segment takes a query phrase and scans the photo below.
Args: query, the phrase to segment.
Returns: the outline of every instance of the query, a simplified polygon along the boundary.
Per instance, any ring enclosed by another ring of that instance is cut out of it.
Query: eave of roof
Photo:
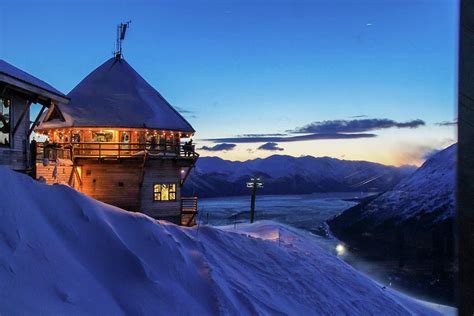
[[[48,98],[58,102],[67,103],[69,100],[69,98],[61,92],[42,80],[10,64],[5,61],[0,59],[0,82],[5,82],[5,83],[16,87],[39,95],[45,98]]]

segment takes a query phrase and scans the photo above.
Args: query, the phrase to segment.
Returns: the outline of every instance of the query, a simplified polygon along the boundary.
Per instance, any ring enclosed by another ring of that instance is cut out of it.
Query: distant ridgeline
[[[186,185],[183,189],[184,194],[195,194],[202,198],[209,197],[245,195],[249,194],[246,184],[250,176],[257,175],[263,177],[265,187],[258,194],[306,194],[318,192],[357,192],[368,191],[383,192],[389,190],[414,171],[416,167],[410,166],[396,167],[363,161],[355,161],[341,160],[327,157],[317,158],[309,156],[301,157],[296,157],[281,155],[274,155],[266,158],[250,160],[244,162],[224,160],[216,157],[201,157],[198,161],[195,169],[191,174]]]
[[[455,179],[456,151],[458,145],[454,144],[431,157],[414,173],[402,181],[392,190],[353,207],[328,222],[333,233],[353,247],[360,254],[365,255],[378,261],[394,261],[395,268],[420,279],[420,284],[437,296],[444,298],[449,302],[454,302],[453,292],[455,271],[454,252]]]

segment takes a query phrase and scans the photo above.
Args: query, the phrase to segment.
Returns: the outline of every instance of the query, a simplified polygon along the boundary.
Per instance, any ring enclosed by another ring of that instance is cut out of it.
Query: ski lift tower
[[[256,193],[257,189],[263,188],[263,182],[262,182],[260,177],[252,177],[248,183],[247,181],[247,188],[248,188],[252,189],[251,194],[251,200],[250,219],[250,223],[254,222],[255,207],[255,203]]]

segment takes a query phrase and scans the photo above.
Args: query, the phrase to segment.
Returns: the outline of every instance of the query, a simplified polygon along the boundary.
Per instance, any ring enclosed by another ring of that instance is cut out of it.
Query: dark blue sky
[[[67,93],[85,76],[112,55],[115,36],[115,25],[122,21],[133,20],[124,45],[124,55],[128,62],[176,107],[190,111],[186,116],[196,129],[198,139],[223,138],[256,133],[282,133],[315,122],[330,120],[352,120],[354,116],[364,115],[369,118],[384,118],[402,122],[418,119],[427,122],[424,127],[413,129],[394,128],[376,132],[378,136],[370,139],[297,141],[279,144],[286,150],[277,153],[323,155],[395,163],[418,162],[423,151],[442,146],[455,139],[453,127],[440,127],[434,123],[455,120],[455,80],[457,25],[457,3],[453,0],[408,1],[363,1],[178,1],[40,1],[3,1],[0,5],[0,56],[7,61],[45,80]],[[256,150],[262,143],[235,146],[234,150],[218,153],[225,158],[242,159],[270,155],[270,151]],[[388,146],[385,154],[375,153],[381,143]],[[400,148],[411,148],[412,153],[397,154]],[[213,145],[201,140],[202,145]]]

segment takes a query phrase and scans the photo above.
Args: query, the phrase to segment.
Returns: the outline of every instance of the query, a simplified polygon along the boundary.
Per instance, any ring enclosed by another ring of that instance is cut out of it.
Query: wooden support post
[[[73,187],[73,183],[75,172],[75,170],[76,166],[73,166],[71,170],[71,172],[68,182],[69,186]]]
[[[3,96],[5,93],[7,88],[7,84],[5,83],[0,83],[0,96]]]
[[[77,165],[76,167],[75,165],[73,169],[76,176],[79,182],[79,185],[82,186],[82,180],[80,175],[77,169]]]
[[[20,125],[24,118],[24,117],[30,108],[32,101],[27,101],[27,104],[20,116],[13,129],[12,133],[12,137],[14,137],[15,134]]]
[[[143,185],[143,183],[145,175],[145,167],[148,156],[148,152],[146,150],[145,152],[141,168],[141,178],[139,183],[140,189]]]
[[[38,123],[39,120],[47,106],[43,105],[34,122],[30,128],[27,137],[27,139],[29,139],[31,134]]]
[[[183,186],[190,173],[194,167],[195,166],[195,162],[193,162],[187,169],[183,178],[181,179],[180,184],[181,188]],[[181,174],[180,175],[181,177]]]

